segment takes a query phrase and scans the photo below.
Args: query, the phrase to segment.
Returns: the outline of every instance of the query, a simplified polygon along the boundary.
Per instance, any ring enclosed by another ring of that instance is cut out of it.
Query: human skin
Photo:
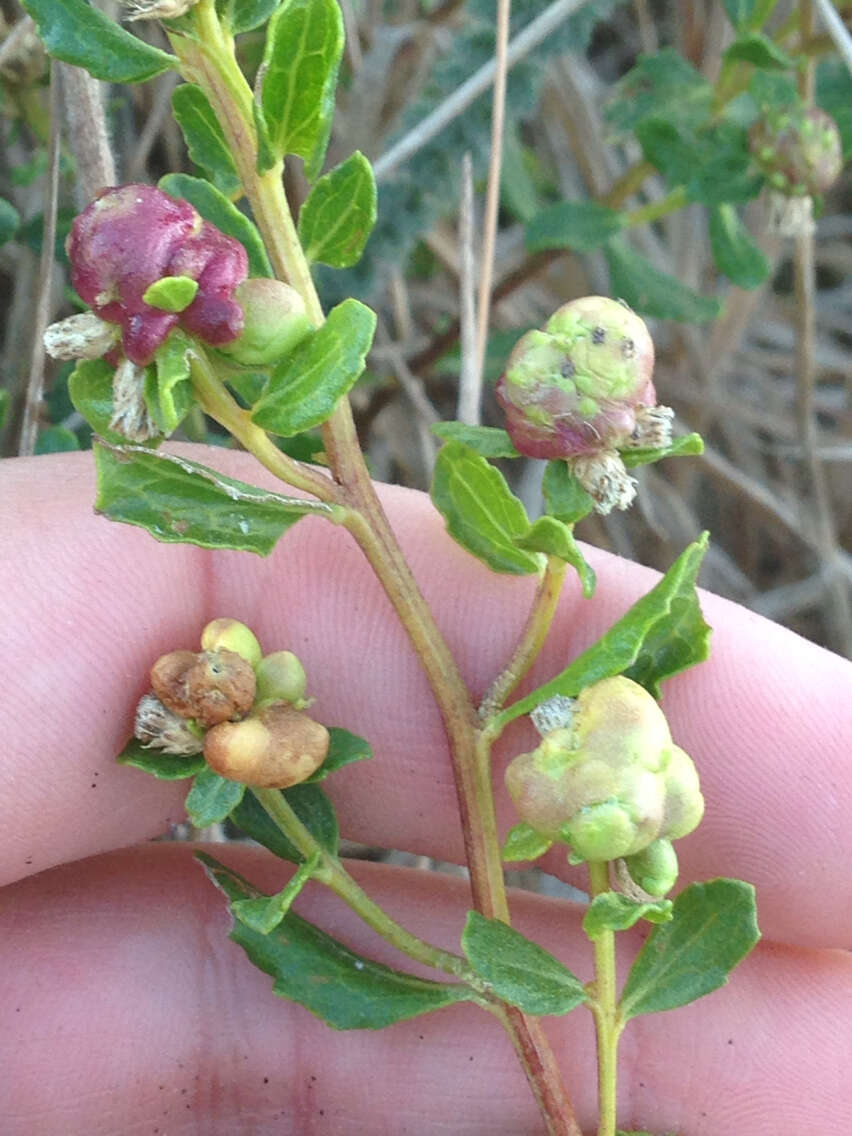
[[[181,817],[186,783],[164,783],[112,761],[127,738],[150,663],[168,649],[196,647],[201,628],[212,617],[230,615],[253,626],[265,650],[294,649],[305,665],[314,718],[367,736],[376,757],[342,771],[327,782],[345,837],[458,862],[463,856],[452,778],[439,716],[416,658],[359,551],[345,532],[310,517],[288,532],[269,558],[156,543],[147,533],[93,516],[94,472],[90,453],[0,462],[0,603],[3,607],[0,798],[0,1090],[3,1136],[175,1136],[430,1135],[533,1136],[543,1131],[529,1090],[497,1022],[472,1006],[458,1006],[379,1032],[338,1033],[272,993],[271,984],[227,938],[226,906],[183,844],[145,844]],[[682,882],[724,875],[755,882],[763,940],[723,989],[685,1009],[633,1020],[622,1039],[619,1124],[682,1136],[840,1136],[852,1131],[848,1062],[852,1041],[852,794],[848,765],[852,668],[841,659],[725,601],[704,593],[703,609],[714,630],[712,660],[665,684],[664,704],[675,740],[696,760],[708,806],[703,824],[678,844]],[[410,562],[475,696],[482,696],[523,626],[534,581],[493,575],[450,541],[425,496],[386,488],[382,497]],[[591,602],[569,581],[547,645],[526,687],[548,678],[605,630],[657,577],[651,572],[589,548],[600,585]],[[461,878],[360,863],[353,874],[409,929],[456,952],[469,894]],[[591,951],[579,928],[583,909],[545,896],[514,893],[516,925],[589,980]],[[545,1021],[585,1132],[595,1127],[595,1080],[591,1017],[580,1010]],[[311,885],[296,902],[298,911],[372,957],[425,974],[375,937],[332,895]],[[213,853],[271,891],[292,870],[257,849],[218,845]],[[501,834],[514,822],[501,774],[509,757],[535,744],[531,726],[515,722],[497,748],[495,781]],[[248,455],[194,448],[191,455],[245,480],[269,484]],[[584,873],[556,850],[545,860],[547,871],[582,886]],[[620,934],[625,968],[645,932]]]

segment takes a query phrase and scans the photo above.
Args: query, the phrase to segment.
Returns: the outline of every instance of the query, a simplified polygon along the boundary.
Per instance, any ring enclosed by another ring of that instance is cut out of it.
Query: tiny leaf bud
[[[256,787],[284,789],[304,781],[318,769],[328,753],[330,738],[326,728],[292,706],[279,703],[260,710],[257,714],[235,723],[224,722],[207,731],[204,742],[204,754],[209,766],[223,777]]]
[[[241,333],[234,339],[218,348],[231,359],[244,366],[261,367],[272,364],[293,350],[313,330],[301,295],[292,287],[278,280],[265,278],[251,278],[240,284],[235,291],[235,298],[242,308],[244,322]]]
[[[222,649],[234,652],[247,661],[255,669],[262,658],[262,650],[256,637],[248,626],[234,619],[224,617],[213,620],[204,627],[201,637],[201,646],[204,651],[216,651]]]
[[[164,311],[178,313],[184,311],[194,300],[199,288],[198,281],[186,276],[166,276],[150,285],[145,291],[142,298],[146,304]]]
[[[274,701],[290,703],[299,709],[305,708],[306,678],[304,668],[296,655],[288,651],[278,651],[264,657],[256,668],[257,687],[256,698],[259,703]]]

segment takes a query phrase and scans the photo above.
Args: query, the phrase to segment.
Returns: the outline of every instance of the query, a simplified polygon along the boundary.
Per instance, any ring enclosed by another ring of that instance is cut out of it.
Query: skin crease
[[[230,615],[251,624],[266,650],[294,649],[305,664],[315,719],[366,735],[377,755],[328,782],[346,837],[457,860],[461,849],[452,782],[440,722],[419,665],[351,538],[323,522],[306,518],[285,536],[269,559],[157,544],[145,533],[93,517],[94,477],[90,453],[0,463],[0,591],[5,609],[0,658],[10,682],[1,701],[0,870],[5,888],[0,906],[0,1082],[4,1136],[234,1135],[455,1133],[534,1136],[543,1129],[503,1031],[476,1007],[458,1006],[376,1033],[337,1033],[271,993],[271,984],[228,939],[225,907],[184,846],[143,844],[181,816],[186,785],[164,783],[111,761],[126,739],[148,666],[170,648],[198,649],[199,630],[213,616]],[[704,611],[714,630],[712,661],[666,683],[664,702],[675,740],[697,761],[708,812],[698,831],[678,843],[683,882],[732,874],[755,882],[764,940],[723,989],[685,1009],[631,1021],[623,1037],[619,1124],[687,1136],[843,1135],[852,1130],[847,1066],[852,1030],[852,879],[848,763],[850,667],[840,659],[727,602],[705,594]],[[382,496],[417,576],[476,696],[483,693],[522,626],[533,581],[494,576],[449,540],[425,497],[389,488]],[[546,649],[525,689],[560,670],[655,582],[656,574],[589,549],[600,582],[595,600],[584,602],[570,581]],[[375,865],[355,866],[363,886],[411,929],[454,951],[468,901],[464,881]],[[585,982],[592,951],[580,933],[578,909],[540,896],[515,897],[516,925],[563,959]],[[546,1022],[585,1130],[595,1125],[590,1015],[580,1010]],[[412,970],[323,889],[310,887],[297,903],[300,912],[372,956]],[[289,870],[255,849],[216,847],[211,851],[268,890],[280,887]],[[515,723],[498,751],[496,785],[501,832],[514,822],[500,773],[508,758],[535,743],[530,726]],[[236,477],[271,485],[247,455],[188,447],[185,451]],[[551,852],[547,869],[578,884],[584,875]],[[620,935],[626,967],[642,933]]]

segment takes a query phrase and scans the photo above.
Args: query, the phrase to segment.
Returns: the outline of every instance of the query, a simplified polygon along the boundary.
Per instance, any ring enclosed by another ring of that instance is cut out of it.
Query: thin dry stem
[[[481,368],[477,360],[476,295],[475,281],[476,261],[474,242],[474,199],[472,162],[470,154],[466,153],[462,160],[461,191],[459,217],[459,293],[460,297],[459,316],[461,354],[457,417],[459,421],[469,424],[479,424],[481,398]]]

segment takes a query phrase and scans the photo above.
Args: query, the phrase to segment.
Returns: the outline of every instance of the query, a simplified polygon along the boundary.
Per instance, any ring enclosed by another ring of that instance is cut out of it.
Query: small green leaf
[[[542,210],[526,227],[525,240],[527,249],[532,252],[553,249],[568,248],[581,252],[591,251],[603,244],[626,225],[626,215],[592,201],[563,201]]]
[[[205,172],[213,183],[225,196],[230,197],[239,192],[241,183],[235,164],[221,127],[206,94],[198,87],[191,83],[184,83],[176,88],[172,94],[172,104],[174,116],[183,134],[189,155],[192,161]]]
[[[143,81],[175,66],[177,62],[175,57],[138,39],[84,0],[24,0],[23,6],[32,17],[47,51],[55,58],[85,69],[96,78],[117,83],[130,83]]]
[[[643,918],[653,923],[662,923],[671,920],[672,900],[665,899],[643,902],[638,902],[620,893],[608,891],[594,897],[583,919],[583,930],[588,937],[593,940],[599,937],[605,931],[619,931],[627,929]]]
[[[583,985],[573,973],[551,954],[500,920],[487,918],[474,911],[469,911],[462,937],[463,951],[477,974],[488,983],[498,997],[530,1014],[562,1015],[588,1000]]]
[[[504,861],[511,862],[531,861],[539,858],[549,850],[553,842],[535,830],[527,822],[522,822],[512,828],[507,835],[501,850],[501,856]]]
[[[702,159],[698,136],[687,127],[683,127],[666,116],[648,118],[636,126],[636,136],[642,148],[643,157],[657,169],[671,185],[684,185],[688,183]]]
[[[491,459],[520,457],[506,430],[498,428],[467,424],[455,421],[437,422],[431,426],[431,432],[446,441],[459,441],[482,456]]]
[[[75,433],[67,427],[59,426],[50,426],[39,430],[34,450],[35,455],[39,455],[75,451],[80,450],[80,443]]]
[[[155,353],[153,368],[149,367],[146,374],[145,395],[146,406],[160,433],[168,437],[176,430],[193,404],[193,393],[190,381],[190,368],[189,359],[192,349],[192,341],[181,331],[175,328]]]
[[[323,780],[332,773],[345,766],[353,763],[372,758],[373,753],[368,741],[341,728],[329,727],[330,742],[328,754],[322,764],[305,783],[311,783]]]
[[[364,369],[366,356],[370,349],[376,323],[375,313],[357,300],[347,299],[330,312],[324,324],[299,344],[273,371],[264,394],[254,408],[252,418],[261,427],[281,436],[291,436],[321,424],[329,417],[340,398],[347,394]]]
[[[198,281],[190,277],[184,276],[168,276],[156,281],[147,288],[142,297],[144,302],[161,310],[174,313],[181,313],[193,302],[198,290]]]
[[[109,518],[145,528],[158,540],[173,543],[190,543],[206,548],[229,548],[267,555],[283,533],[303,515],[316,514],[333,517],[334,509],[317,502],[286,497],[228,478],[211,469],[172,454],[157,454],[138,446],[111,446],[104,442],[94,447],[99,486],[95,508]]]
[[[695,610],[700,615],[694,583],[707,546],[707,533],[688,546],[654,588],[634,604],[625,615],[604,634],[601,639],[552,680],[506,708],[495,720],[494,725],[500,728],[557,694],[574,697],[585,687],[604,678],[624,673],[641,683],[654,693],[663,679],[707,657],[706,633],[695,641],[680,637],[680,631],[696,623]],[[676,637],[669,643],[670,632]]]
[[[295,153],[304,159],[307,179],[312,183],[321,170],[331,129],[337,76],[344,43],[344,30],[341,12],[336,0],[285,0],[269,23],[263,65],[262,106],[273,150],[277,157]]]
[[[186,812],[192,824],[197,828],[204,828],[224,820],[239,803],[242,799],[246,789],[245,785],[222,777],[205,765],[196,775],[185,802]]]
[[[318,852],[300,867],[282,891],[272,896],[255,896],[232,901],[231,910],[234,916],[251,930],[264,935],[268,934],[280,924],[304,886],[311,878],[320,861]]]
[[[713,110],[714,88],[676,49],[667,48],[653,54],[640,56],[636,66],[616,84],[614,95],[606,110],[606,119],[619,132],[631,132],[646,118],[657,115],[670,118],[696,129],[708,120]]]
[[[217,0],[217,9],[221,21],[230,30],[231,34],[236,35],[252,30],[266,22],[280,4],[281,0]]]
[[[695,432],[675,438],[669,446],[658,448],[636,447],[623,449],[619,451],[622,460],[627,468],[650,464],[671,457],[697,456],[704,452],[704,443],[700,435]]]
[[[511,492],[502,474],[483,457],[461,442],[451,441],[444,445],[437,455],[431,492],[433,502],[445,520],[448,532],[459,544],[498,572],[522,575],[540,571],[541,558],[518,548],[515,541],[529,530],[530,523],[522,503]]]
[[[301,783],[281,792],[300,820],[324,849],[333,855],[337,854],[339,835],[337,819],[332,804],[324,792],[315,783]],[[280,858],[300,864],[305,858],[284,835],[260,803],[253,792],[248,792],[232,814],[231,819],[245,834],[264,846]]]
[[[543,493],[548,513],[566,524],[572,524],[582,519],[594,510],[594,501],[579,483],[566,462],[562,460],[553,460],[547,464],[543,481]]]
[[[145,747],[137,738],[131,738],[116,758],[117,763],[137,768],[163,780],[179,780],[194,776],[205,768],[206,763],[202,753],[191,755],[177,755],[164,753],[162,750]]]
[[[256,277],[270,277],[274,275],[260,235],[254,224],[210,182],[184,174],[166,174],[158,183],[159,188],[172,196],[189,201],[203,218],[209,221],[222,231],[242,243],[248,255],[250,275]]]
[[[723,62],[740,61],[749,63],[759,68],[773,70],[788,70],[795,67],[795,61],[782,50],[771,38],[760,32],[751,32],[736,39],[723,53]]]
[[[609,266],[612,293],[625,301],[639,313],[657,318],[699,323],[710,321],[718,316],[721,306],[716,299],[698,294],[673,277],[657,269],[621,238],[614,238],[605,246],[605,255]]]
[[[590,598],[594,594],[596,579],[594,571],[586,561],[568,525],[552,516],[541,516],[533,523],[528,532],[514,542],[517,546],[528,551],[537,552],[555,556],[571,565],[576,571],[580,579],[584,598]]]
[[[298,225],[299,235],[308,259],[338,268],[350,267],[358,262],[376,219],[377,199],[376,186],[371,164],[363,154],[357,151],[317,181],[301,208]]]
[[[432,982],[393,969],[363,957],[291,911],[273,931],[265,936],[236,919],[230,938],[242,947],[253,964],[273,977],[275,993],[301,1005],[336,1029],[378,1029],[462,1001],[478,1001],[479,997],[468,985]],[[196,853],[212,880],[233,903],[260,895],[247,881],[205,853]]]
[[[750,951],[761,937],[756,918],[755,891],[752,885],[733,879],[718,879],[703,883],[691,884],[674,901],[671,921],[654,929],[634,962],[620,999],[620,1013],[625,1021],[638,1015],[671,1009],[687,1004],[725,984],[729,973]]]
[[[770,263],[763,251],[755,244],[733,205],[726,203],[711,207],[709,215],[709,232],[712,255],[717,267],[736,285],[745,289],[754,289],[766,280],[770,272]]]
[[[21,219],[19,213],[11,203],[4,199],[0,198],[0,245],[3,245],[11,239],[19,229],[21,223]]]

